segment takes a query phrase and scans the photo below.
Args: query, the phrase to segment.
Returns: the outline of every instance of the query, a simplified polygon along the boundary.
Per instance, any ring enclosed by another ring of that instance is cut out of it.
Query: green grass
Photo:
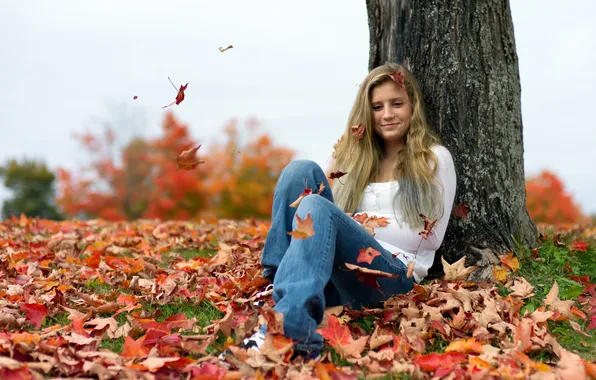
[[[122,352],[123,347],[125,339],[124,337],[118,337],[120,338],[110,339],[102,339],[100,347],[106,349],[107,349],[118,354]]]
[[[92,293],[99,294],[103,295],[111,293],[114,289],[114,287],[110,285],[105,283],[101,283],[96,279],[92,280],[90,280],[85,283],[84,286],[85,289],[92,292]]]
[[[146,303],[143,304],[143,309],[151,313],[158,309],[161,311],[162,315],[156,319],[158,322],[162,322],[167,318],[173,315],[175,315],[181,312],[185,314],[187,318],[196,318],[198,326],[205,327],[213,322],[210,321],[220,319],[225,315],[209,302],[202,302],[198,304],[185,301],[179,301],[163,305],[159,305]]]
[[[160,265],[161,267],[166,268],[170,267],[174,261],[179,260],[188,260],[199,257],[208,258],[216,254],[218,250],[212,249],[203,249],[199,250],[183,249],[176,249],[163,254],[162,257],[163,262]]]
[[[556,280],[559,287],[559,296],[560,300],[575,299],[583,292],[583,286],[579,283],[570,279],[569,276],[577,275],[581,276],[588,275],[593,283],[596,279],[596,241],[590,241],[591,245],[586,252],[569,251],[568,247],[576,238],[572,236],[558,237],[565,245],[560,247],[551,239],[546,239],[538,249],[537,260],[533,258],[531,252],[527,249],[520,247],[516,250],[517,256],[520,261],[520,269],[517,273],[534,286],[535,295],[526,300],[526,305],[521,309],[522,315],[526,311],[531,312],[544,304],[544,300]],[[578,354],[584,359],[592,361],[596,360],[596,330],[587,331],[589,338],[574,330],[568,321],[548,321],[549,331],[565,349]],[[552,353],[542,351],[534,354],[534,359],[553,360]],[[584,330],[588,323],[580,319],[574,319]],[[581,305],[576,303],[576,307],[582,310]]]
[[[41,328],[43,329],[57,324],[64,326],[65,325],[69,325],[72,323],[71,322],[68,318],[68,313],[64,312],[63,313],[59,313],[54,315],[55,316],[46,316],[43,321]]]

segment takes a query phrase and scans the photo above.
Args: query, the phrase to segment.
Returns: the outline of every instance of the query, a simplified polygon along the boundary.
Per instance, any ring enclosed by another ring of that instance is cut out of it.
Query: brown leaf
[[[202,145],[198,145],[197,147],[186,150],[179,154],[176,159],[177,167],[184,170],[191,170],[196,168],[200,164],[205,162],[198,159],[196,155],[197,152]]]
[[[456,262],[450,265],[442,256],[441,259],[443,265],[443,269],[445,273],[444,279],[448,281],[462,280],[466,280],[471,273],[477,268],[477,266],[465,267],[465,263],[466,257],[464,256]]]
[[[359,280],[369,286],[379,290],[382,293],[380,286],[377,281],[379,277],[388,278],[398,278],[400,274],[393,274],[386,272],[381,271],[358,266],[350,263],[345,263],[345,266],[349,269],[356,272]]]
[[[220,47],[219,46],[219,51],[222,52],[224,52],[229,49],[233,48],[233,45],[228,45],[228,46],[224,48]]]

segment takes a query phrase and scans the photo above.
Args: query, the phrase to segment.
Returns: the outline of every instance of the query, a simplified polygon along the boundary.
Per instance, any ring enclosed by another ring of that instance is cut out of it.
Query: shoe
[[[255,295],[256,299],[253,303],[253,304],[256,308],[264,306],[266,302],[261,299],[273,293],[273,284],[269,284],[263,291],[258,293]]]
[[[314,350],[316,351],[307,352],[299,351],[295,351],[290,360],[292,361],[298,358],[303,358],[304,362],[314,361],[317,362],[321,361],[323,357],[320,350]]]
[[[250,337],[244,339],[242,343],[239,344],[239,348],[243,349],[248,350],[252,348],[259,350],[263,345],[265,341],[265,333],[260,329]],[[233,356],[232,350],[226,349],[218,357],[218,359],[225,362],[226,357]]]

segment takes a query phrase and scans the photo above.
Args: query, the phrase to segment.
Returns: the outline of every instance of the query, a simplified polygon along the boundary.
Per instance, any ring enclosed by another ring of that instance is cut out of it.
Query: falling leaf
[[[443,269],[445,273],[444,279],[448,281],[465,280],[478,266],[465,267],[465,263],[466,257],[464,256],[456,262],[450,265],[442,256],[441,259],[443,265]]]
[[[233,48],[233,46],[232,45],[228,45],[228,46],[224,48],[220,47],[219,46],[219,51],[222,52],[224,52],[229,49]]]
[[[379,277],[384,278],[398,278],[400,274],[392,274],[390,273],[363,267],[348,263],[345,263],[345,266],[349,269],[356,272],[356,274],[359,280],[369,286],[379,290],[382,293],[380,286],[377,281]]]
[[[397,83],[401,86],[404,87],[404,73],[400,71],[396,72],[393,72],[389,74],[389,75],[393,81]]]
[[[296,212],[295,216],[297,224],[296,230],[286,233],[296,239],[300,239],[304,240],[314,235],[316,233],[313,229],[313,224],[314,222],[310,216],[310,211],[303,221]]]
[[[200,160],[199,160],[196,154],[201,145],[198,145],[197,147],[186,150],[182,152],[178,155],[176,159],[177,167],[184,170],[191,170],[197,167],[200,164],[205,162]]]
[[[381,255],[381,253],[370,246],[369,248],[359,250],[359,254],[357,258],[357,263],[366,263],[370,265],[374,259],[376,257],[380,255]]]
[[[173,105],[175,104],[178,105],[185,99],[185,90],[187,89],[188,85],[188,83],[184,85],[181,85],[179,89],[175,99],[174,102],[162,107],[162,109]]]
[[[407,278],[411,278],[413,277],[413,273],[415,268],[415,263],[416,262],[412,261],[408,263],[407,270]]]
[[[511,271],[516,272],[519,268],[519,260],[515,257],[513,257],[513,252],[511,252],[506,255],[503,255],[499,256],[501,263],[508,267]]]
[[[437,222],[437,220],[432,221],[424,215],[423,214],[419,214],[424,220],[424,229],[418,233],[422,238],[426,240],[431,234],[432,236],[432,230]]]
[[[356,143],[360,141],[363,137],[365,129],[365,127],[363,124],[359,124],[351,127],[352,135],[355,139],[355,141]]]
[[[466,204],[462,203],[457,205],[453,208],[452,215],[458,217],[462,219],[468,219],[469,208]]]
[[[135,95],[134,97],[133,95],[133,100],[135,100],[139,97]]]
[[[333,179],[337,179],[342,177],[348,173],[344,172],[337,170],[339,171],[331,172],[328,178]]]
[[[312,189],[305,187],[304,191],[299,196],[294,202],[290,204],[290,207],[297,208],[301,202],[303,198],[307,196],[307,195],[311,195],[313,193]]]
[[[361,213],[353,216],[352,218],[356,221],[361,224],[364,229],[372,236],[376,236],[375,235],[374,229],[378,227],[385,227],[390,223],[390,219],[386,217],[382,217],[372,216],[369,217],[367,213]]]

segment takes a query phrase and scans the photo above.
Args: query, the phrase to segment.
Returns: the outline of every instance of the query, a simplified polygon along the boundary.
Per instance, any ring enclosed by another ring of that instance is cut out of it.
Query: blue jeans
[[[272,224],[263,249],[262,264],[265,268],[264,275],[274,274],[273,289],[274,309],[284,315],[284,334],[295,341],[295,350],[309,352],[321,349],[323,345],[323,337],[315,331],[323,318],[325,307],[341,304],[347,304],[354,308],[378,306],[392,295],[406,293],[412,289],[415,279],[406,277],[407,267],[398,259],[393,258],[390,252],[386,250],[359,224],[335,205],[329,183],[323,171],[315,162],[307,160],[296,160],[287,165],[282,172],[275,189],[272,214]],[[360,282],[355,272],[345,267],[345,262],[400,275],[396,278],[378,278],[380,290]],[[295,213],[303,220],[309,212],[314,222],[314,235],[304,240],[292,238],[288,233],[296,228]],[[357,263],[359,250],[371,247],[382,253],[370,263]],[[289,206],[304,191],[305,181],[315,194],[321,182],[326,186],[321,195],[314,194],[306,196],[301,202],[297,209]]]

